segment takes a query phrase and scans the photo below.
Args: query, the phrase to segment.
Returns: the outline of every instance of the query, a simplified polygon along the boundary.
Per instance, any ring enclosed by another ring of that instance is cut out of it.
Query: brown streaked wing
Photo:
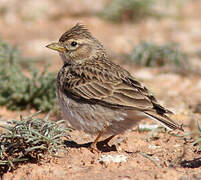
[[[70,88],[66,88],[66,90],[71,92],[74,96],[77,96],[77,98],[80,98],[90,102],[93,101],[93,103],[99,103],[99,104],[108,106],[110,104],[113,106],[128,109],[148,110],[153,108],[153,105],[149,98],[146,96],[136,88],[120,78],[117,81],[117,78],[113,78],[116,80],[112,81],[111,80],[111,76],[108,80],[104,74],[106,73],[101,73],[101,76],[105,76],[99,79],[101,79],[102,80],[98,80],[99,78],[93,79],[95,78],[91,78],[84,81],[78,81],[81,83],[75,83],[76,85]],[[81,78],[85,78],[88,76],[85,76]]]

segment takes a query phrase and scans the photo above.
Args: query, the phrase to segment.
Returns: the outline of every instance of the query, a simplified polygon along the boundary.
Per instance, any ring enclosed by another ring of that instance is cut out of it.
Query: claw
[[[100,152],[97,148],[93,147],[90,146],[89,149],[93,154],[98,153],[96,154],[100,154]]]

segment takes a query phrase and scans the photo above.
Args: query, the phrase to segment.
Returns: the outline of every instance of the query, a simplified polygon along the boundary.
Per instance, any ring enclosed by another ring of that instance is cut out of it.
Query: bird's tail
[[[171,130],[180,129],[178,130],[184,131],[183,128],[183,124],[179,125],[181,124],[179,124],[175,121],[171,119],[166,115],[164,114],[160,114],[156,112],[152,111],[145,111],[144,113],[149,117],[160,122],[160,123],[168,129]]]

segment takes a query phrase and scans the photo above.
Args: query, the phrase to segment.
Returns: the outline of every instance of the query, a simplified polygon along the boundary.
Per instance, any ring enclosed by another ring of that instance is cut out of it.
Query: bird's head
[[[92,58],[95,58],[104,51],[104,49],[101,43],[91,35],[91,34],[83,25],[77,24],[76,25],[62,35],[57,43],[52,43],[46,46],[47,47],[53,50],[55,50],[59,52],[65,64],[66,63],[81,63],[88,60]]]

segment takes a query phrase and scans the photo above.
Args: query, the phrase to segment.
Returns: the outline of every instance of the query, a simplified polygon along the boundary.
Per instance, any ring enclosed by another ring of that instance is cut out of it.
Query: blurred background
[[[44,47],[47,43],[58,40],[62,33],[69,29],[78,22],[84,24],[107,48],[112,53],[118,54],[127,53],[131,53],[134,47],[138,45],[143,41],[149,42],[157,45],[161,45],[173,43],[179,45],[180,50],[190,53],[200,52],[201,34],[201,4],[200,0],[176,0],[172,1],[164,0],[159,1],[153,0],[101,0],[97,1],[89,0],[42,0],[1,0],[0,5],[0,35],[2,39],[8,41],[12,44],[17,44],[26,56],[54,55]],[[55,55],[54,60],[59,57]]]
[[[120,64],[127,69],[136,77],[146,82],[153,92],[170,106],[175,106],[175,101],[171,101],[174,97],[181,96],[177,102],[184,105],[177,107],[177,110],[188,107],[196,101],[197,103],[200,89],[196,87],[200,83],[201,65],[201,0],[177,0],[173,1],[165,0],[158,1],[152,0],[101,0],[97,1],[91,0],[20,0],[1,0],[0,5],[0,16],[1,62],[5,66],[1,65],[1,82],[7,81],[7,86],[3,82],[0,97],[0,104],[12,110],[30,109],[41,109],[47,111],[51,110],[55,100],[55,86],[52,85],[55,80],[56,74],[62,65],[60,58],[57,53],[50,51],[45,46],[52,42],[58,41],[59,37],[67,30],[79,22],[87,27],[92,34],[103,43],[111,56],[112,60]],[[26,82],[24,83],[16,83],[16,73],[20,82]],[[165,89],[167,96],[161,94]],[[44,96],[44,92],[51,93]],[[46,70],[42,75],[39,72]],[[30,86],[35,92],[30,91]],[[43,102],[47,103],[43,105],[39,105]]]

